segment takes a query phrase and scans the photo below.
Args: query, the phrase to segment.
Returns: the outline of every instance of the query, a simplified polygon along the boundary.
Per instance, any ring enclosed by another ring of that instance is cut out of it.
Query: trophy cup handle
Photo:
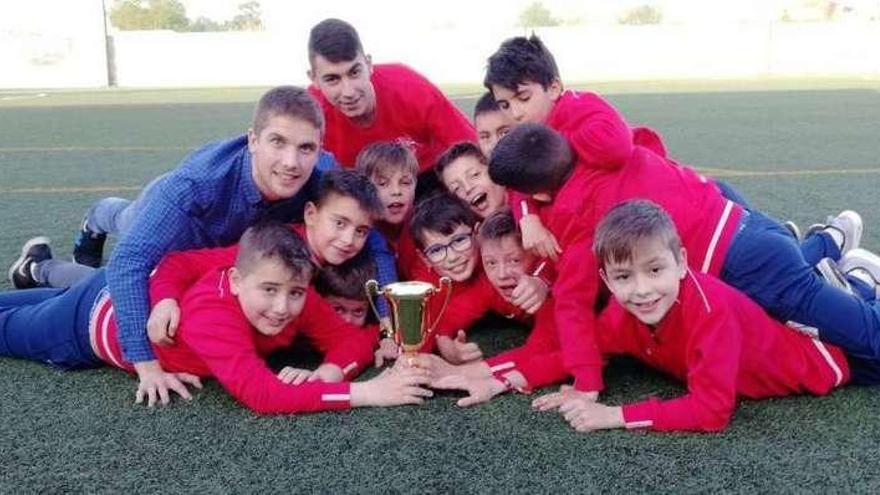
[[[440,288],[437,289],[438,292],[445,289],[445,297],[443,305],[435,317],[433,322],[426,333],[426,334],[430,334],[434,331],[447,307],[451,297],[452,289],[452,282],[451,278],[445,276],[440,278]]]
[[[370,279],[365,284],[365,291],[367,296],[367,300],[378,322],[382,320],[380,316],[377,308],[374,302],[374,298],[379,295],[379,284],[376,280]]]

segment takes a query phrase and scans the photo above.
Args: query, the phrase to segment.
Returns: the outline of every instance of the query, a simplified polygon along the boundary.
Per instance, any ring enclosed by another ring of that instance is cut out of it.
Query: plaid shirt
[[[176,170],[169,173],[151,189],[148,196],[139,200],[147,202],[131,228],[120,240],[113,252],[107,267],[107,279],[119,328],[119,340],[125,360],[134,363],[155,359],[146,335],[146,325],[150,309],[148,286],[149,275],[166,253],[182,250],[230,245],[236,242],[247,227],[256,221],[265,218],[273,218],[287,222],[301,218],[305,202],[315,194],[322,172],[338,166],[332,155],[322,152],[318,165],[300,192],[293,198],[275,203],[266,203],[252,179],[251,156],[247,149],[246,135],[228,140],[209,144],[190,154]],[[379,234],[372,233],[372,237],[379,237],[383,245],[370,241],[370,248],[380,251],[374,254],[382,284],[397,280],[393,259]],[[388,255],[385,260],[382,256],[382,245]]]

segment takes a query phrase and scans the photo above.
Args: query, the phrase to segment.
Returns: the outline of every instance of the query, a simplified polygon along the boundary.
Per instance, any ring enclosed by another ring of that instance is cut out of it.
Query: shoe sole
[[[7,273],[7,279],[11,284],[13,281],[13,276],[17,268],[25,259],[29,250],[36,245],[41,244],[50,245],[50,239],[43,236],[40,236],[29,239],[22,248],[20,257],[11,265]]]
[[[856,248],[849,252],[840,261],[839,266],[842,272],[847,273],[855,269],[861,269],[865,271],[876,281],[880,284],[880,256],[861,248]]]
[[[854,292],[852,288],[842,272],[834,266],[833,261],[829,258],[824,258],[816,265],[816,269],[818,270],[821,277],[829,284],[842,290],[852,295]]]

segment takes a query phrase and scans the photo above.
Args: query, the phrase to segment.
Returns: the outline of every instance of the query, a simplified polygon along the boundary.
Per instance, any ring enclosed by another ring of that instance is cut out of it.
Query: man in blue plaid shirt
[[[314,195],[323,171],[337,166],[332,156],[320,150],[324,122],[320,107],[304,89],[283,85],[268,91],[260,100],[255,111],[252,128],[243,136],[206,145],[189,155],[178,168],[153,181],[134,202],[110,198],[98,202],[88,213],[76,248],[78,260],[94,259],[90,264],[99,265],[104,238],[108,232],[124,234],[113,251],[107,267],[107,283],[114,305],[124,359],[134,365],[140,381],[135,402],[169,403],[169,389],[188,399],[187,383],[199,387],[198,379],[163,371],[154,355],[147,337],[148,315],[150,328],[171,328],[163,315],[150,315],[148,276],[167,252],[190,249],[223,246],[235,243],[247,227],[256,221],[266,218],[288,221],[301,218],[305,203]],[[70,285],[83,274],[83,266],[52,259],[48,244],[28,242],[10,274],[16,286]],[[379,234],[372,234],[368,245],[380,269],[379,277],[384,284],[395,280],[397,276],[392,255]],[[58,275],[72,274],[65,283],[52,284],[53,279],[66,278]]]

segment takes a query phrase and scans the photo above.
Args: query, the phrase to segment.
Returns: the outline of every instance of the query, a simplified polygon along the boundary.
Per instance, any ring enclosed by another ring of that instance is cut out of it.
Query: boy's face
[[[484,218],[506,205],[506,189],[492,181],[488,172],[488,166],[480,162],[475,156],[462,156],[449,164],[442,172],[442,181],[447,189],[456,196],[467,202],[475,213]]]
[[[311,202],[306,204],[304,216],[306,227],[306,237],[307,243],[320,264],[338,265],[350,259],[360,252],[364,245],[368,234],[373,222],[371,215],[365,211],[355,199],[331,192],[324,200],[320,207]]]
[[[431,230],[426,230],[422,232],[425,248],[420,252],[420,256],[441,276],[449,276],[453,281],[464,282],[472,276],[476,263],[477,257],[476,245],[473,241],[473,229],[467,225],[461,224],[449,235],[444,235]]]
[[[505,112],[499,110],[497,111],[490,111],[481,113],[475,117],[474,122],[478,135],[480,149],[486,157],[490,156],[492,151],[499,140],[508,133],[515,123]]]
[[[492,85],[492,93],[500,109],[504,112],[516,123],[543,123],[549,115],[562,92],[561,82],[555,81],[545,89],[540,83],[530,81],[519,84],[515,91],[496,85]]]
[[[356,326],[363,326],[366,320],[368,307],[368,301],[360,299],[352,299],[336,296],[325,296],[325,298],[338,315],[345,321]]]
[[[480,243],[480,254],[485,273],[493,286],[505,299],[509,300],[513,291],[523,276],[529,275],[535,262],[535,257],[529,252],[524,250],[515,235],[509,235],[499,239],[485,240]]]
[[[605,262],[601,275],[617,301],[630,313],[647,325],[656,325],[663,319],[678,297],[680,284],[686,273],[685,252],[682,248],[679,261],[663,240],[655,238],[641,241],[633,250],[631,261],[622,263]]]
[[[384,209],[382,220],[390,224],[398,225],[402,223],[412,211],[416,186],[416,177],[411,173],[399,167],[388,167],[383,170],[378,170],[369,178],[376,188]]]
[[[361,53],[353,60],[334,63],[317,54],[312,61],[312,67],[308,74],[312,82],[323,94],[330,103],[348,118],[360,123],[368,123],[372,121],[375,115],[376,100],[374,87],[370,79],[372,69],[370,57]]]
[[[257,135],[252,128],[248,132],[248,146],[252,159],[252,177],[264,200],[272,202],[290,198],[299,192],[312,173],[319,156],[321,139],[320,130],[306,120],[283,115],[271,115],[267,120],[264,128]]]
[[[306,300],[308,281],[300,277],[294,277],[290,269],[286,267],[277,259],[269,258],[260,261],[246,273],[233,267],[230,272],[230,284],[232,293],[237,296],[242,310],[249,323],[261,334],[271,336],[279,333],[301,313]]]

